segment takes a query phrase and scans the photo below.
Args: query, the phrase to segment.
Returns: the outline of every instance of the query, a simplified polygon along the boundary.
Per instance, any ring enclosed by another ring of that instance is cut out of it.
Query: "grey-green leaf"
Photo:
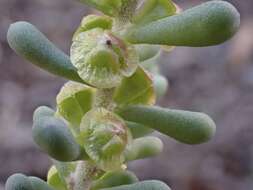
[[[182,46],[191,46],[196,47],[216,45],[224,42],[233,36],[237,31],[239,27],[240,23],[240,15],[234,6],[227,2],[218,0],[207,2],[200,5],[192,8],[185,11],[180,14],[168,17],[155,21],[143,26],[134,26],[125,32],[125,36],[128,41],[132,43],[139,44],[143,43],[154,44]]]
[[[140,182],[130,185],[125,185],[111,188],[101,189],[104,190],[171,190],[169,186],[168,186],[163,182],[155,180],[150,180],[148,181],[144,181]]]
[[[63,52],[59,49],[42,34],[36,27],[31,24],[27,22],[20,21],[10,25],[7,35],[8,42],[11,48],[18,54],[32,63],[45,70],[53,74],[61,76],[71,80],[84,83],[77,73],[76,68],[72,65],[69,57]]]
[[[35,142],[39,145],[41,149],[49,154],[53,158],[60,161],[73,161],[87,156],[84,151],[81,147],[75,140],[71,132],[65,123],[60,119],[58,119],[53,116],[45,116],[46,109],[44,106],[37,109],[34,114],[34,122],[32,131]],[[48,108],[48,111],[51,112],[50,108]]]
[[[128,121],[130,121],[142,124],[146,126],[154,129],[175,139],[181,142],[189,144],[199,144],[207,141],[211,139],[215,133],[216,127],[214,121],[207,115],[203,113],[186,111],[167,109],[154,106],[143,106],[139,105],[137,106],[129,106],[118,110],[118,114],[123,118]]]
[[[127,149],[125,153],[126,160],[129,161],[146,158],[150,157],[155,156],[161,153],[163,149],[163,145],[162,141],[158,138],[157,137],[147,136],[149,137],[144,137],[135,139],[132,143]]]

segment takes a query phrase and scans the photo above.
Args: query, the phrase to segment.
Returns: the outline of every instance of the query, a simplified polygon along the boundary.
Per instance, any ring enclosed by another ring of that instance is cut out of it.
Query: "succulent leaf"
[[[6,183],[5,188],[7,190],[53,190],[47,183],[40,179],[36,177],[28,177],[22,174],[18,174],[20,173],[16,174],[15,174],[9,177]]]
[[[135,139],[127,148],[125,152],[125,156],[127,161],[129,161],[141,159],[150,157],[155,156],[161,153],[163,148],[163,144],[161,140],[159,138],[149,136],[151,137],[143,137]]]
[[[155,92],[158,99],[164,96],[166,93],[168,89],[169,85],[168,80],[163,76],[158,74],[154,74],[153,76],[152,74],[152,80],[153,78]]]
[[[36,177],[28,177],[28,179],[30,182],[33,190],[54,190],[53,188],[49,186],[46,182]]]
[[[145,136],[154,132],[154,130],[138,123],[137,123],[126,121],[127,126],[130,130],[133,138],[137,138]]]
[[[75,67],[71,63],[69,57],[46,38],[36,27],[29,23],[25,22],[17,22],[12,24],[9,29],[7,35],[7,39],[10,46],[17,54],[28,60],[32,63],[45,70],[53,74],[75,81],[84,83],[83,81],[79,76]]]
[[[116,187],[101,189],[102,190],[171,190],[165,183],[160,181],[154,180],[150,180],[148,181],[144,181],[129,185],[124,185]]]
[[[123,106],[136,104],[153,105],[155,102],[155,94],[152,80],[146,72],[140,67],[136,70],[136,71],[131,77],[127,77],[122,80],[122,82],[119,87],[116,88],[114,96],[114,100],[117,104],[119,106]]]
[[[128,41],[132,43],[139,44],[143,43],[152,44],[156,44],[172,46],[189,46],[196,47],[216,45],[224,42],[233,36],[237,31],[239,27],[240,23],[240,15],[234,6],[227,2],[214,0],[214,1],[207,2],[200,5],[187,10],[177,15],[175,15],[154,21],[146,25],[142,26],[135,26],[131,27],[125,32],[125,36]]]
[[[71,161],[87,157],[84,151],[76,141],[73,136],[71,132],[67,126],[62,120],[58,119],[53,116],[45,116],[44,111],[46,107],[40,107],[35,110],[34,115],[34,121],[32,131],[34,140],[38,144],[40,148],[51,156],[51,157],[60,161]],[[39,114],[44,113],[41,115]]]
[[[161,52],[159,52],[159,53],[149,59],[147,59],[139,63],[141,64],[138,64],[148,71],[154,74],[158,74],[159,72],[159,64],[161,56]]]
[[[29,180],[28,177],[22,174],[14,174],[12,175],[8,178],[6,183],[5,185],[5,189],[8,190],[33,190],[32,185]]]
[[[140,45],[135,45],[136,50],[138,53],[139,57],[139,61],[142,62],[151,58],[155,56],[160,50],[160,46],[156,45],[138,44]]]
[[[97,190],[105,188],[114,187],[122,185],[132,184],[138,182],[138,178],[136,177],[134,173],[127,171],[122,170],[118,170],[116,171],[110,171],[105,174],[100,178],[92,183],[90,190]]]
[[[140,105],[136,106],[130,106],[122,108],[118,110],[118,114],[123,118],[128,121],[136,122],[156,130],[173,138],[181,142],[189,144],[198,144],[203,143],[209,140],[214,135],[216,128],[214,121],[207,115],[203,113],[186,111],[167,109],[154,106],[143,106]]]
[[[119,117],[113,113],[103,108],[95,108],[88,112],[83,118],[81,124],[81,134],[80,139],[83,143],[84,148],[89,156],[99,167],[101,169],[105,171],[109,171],[117,169],[120,169],[124,159],[122,154],[130,140],[129,133],[126,126],[125,122]]]

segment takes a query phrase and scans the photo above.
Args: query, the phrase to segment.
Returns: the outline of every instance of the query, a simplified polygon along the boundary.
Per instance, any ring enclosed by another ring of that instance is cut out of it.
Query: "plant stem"
[[[113,96],[115,88],[110,88],[112,89],[98,89],[96,94],[95,101],[95,107],[102,107],[112,111],[114,108]]]
[[[118,31],[124,29],[124,28],[131,20],[133,15],[134,15],[138,2],[138,0],[122,0],[122,4],[121,8],[118,13],[117,17],[116,17],[114,22],[113,31]]]
[[[75,178],[75,182],[73,190],[89,190],[92,182],[93,177],[97,174],[97,169],[95,165],[89,161],[79,161],[76,168],[75,175],[74,180]]]

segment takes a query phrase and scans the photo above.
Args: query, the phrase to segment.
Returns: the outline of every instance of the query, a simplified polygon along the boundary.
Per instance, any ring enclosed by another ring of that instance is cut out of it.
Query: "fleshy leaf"
[[[168,89],[169,85],[168,81],[167,80],[164,76],[157,74],[153,74],[152,77],[154,85],[154,87],[157,98],[160,98],[165,95]]]
[[[104,188],[114,187],[122,185],[132,184],[138,182],[138,178],[134,175],[134,173],[127,171],[121,170],[117,170],[119,171],[110,171],[105,174],[100,178],[92,183],[90,190],[98,190]]]
[[[114,101],[120,106],[124,106],[133,104],[137,104],[152,105],[155,103],[155,95],[152,81],[148,74],[140,67],[139,66],[137,70],[131,77],[127,77],[122,80],[122,82],[118,88],[116,88],[114,96]]]
[[[46,182],[39,178],[35,177],[28,177],[28,179],[30,182],[32,186],[33,190],[54,190],[53,188],[49,186]]]
[[[137,138],[145,136],[154,132],[154,130],[138,123],[137,123],[126,121],[127,126],[130,130],[133,138]]]
[[[160,60],[161,58],[161,53],[163,52],[160,52],[154,56],[153,57],[142,62],[140,62],[140,65],[145,69],[153,74],[158,74],[160,72],[159,67]]]
[[[160,181],[154,180],[150,180],[148,181],[144,181],[129,185],[124,185],[116,187],[101,189],[102,190],[171,190],[165,183]]]
[[[102,29],[98,28],[83,32],[77,35],[71,47],[71,60],[74,66],[76,67],[81,78],[88,83],[98,88],[111,88],[117,86],[121,81],[124,76],[131,76],[135,71],[137,67],[139,60],[138,54],[133,45],[127,44],[110,33],[102,30]]]
[[[29,23],[25,22],[17,22],[12,24],[9,29],[7,35],[8,42],[11,48],[19,55],[30,61],[30,62],[43,69],[53,74],[75,81],[80,82],[84,82],[79,76],[75,67],[71,63],[70,58],[63,52],[59,49],[42,34],[36,27]]]
[[[7,190],[53,190],[47,183],[40,179],[36,177],[28,177],[22,174],[18,174],[20,173],[16,174],[15,174],[9,177],[6,183],[5,188]]]
[[[170,0],[144,0],[146,1],[142,1],[142,3],[137,11],[136,15],[134,15],[133,19],[133,23],[140,25],[141,24],[145,24],[162,18],[170,16],[176,14],[177,10],[177,8],[174,3]]]
[[[74,137],[69,129],[65,123],[60,119],[55,118],[54,115],[49,116],[44,113],[49,109],[49,113],[51,113],[50,109],[44,106],[41,106],[35,110],[34,115],[34,119],[32,131],[34,140],[44,152],[48,153],[51,157],[60,161],[72,161],[85,158],[87,156],[82,148],[76,141]]]
[[[125,152],[125,156],[127,161],[129,161],[146,158],[150,157],[155,156],[161,153],[163,149],[163,145],[162,141],[158,138],[149,136],[150,137],[143,137],[135,139],[127,148]]]
[[[133,26],[128,29],[125,33],[125,38],[130,42],[136,44],[156,44],[172,46],[190,46],[195,47],[210,46],[219,44],[224,42],[229,39],[238,31],[240,24],[240,15],[234,6],[227,2],[226,1],[214,0],[189,9],[179,14],[167,17],[154,21],[143,26]]]
[[[81,124],[81,134],[80,139],[87,153],[92,160],[98,165],[101,170],[108,171],[113,170],[121,168],[122,162],[123,164],[124,159],[122,154],[124,150],[130,139],[129,133],[126,126],[125,122],[121,118],[115,114],[103,108],[95,108],[88,112],[83,118]]]
[[[139,57],[139,61],[142,62],[149,59],[153,57],[157,54],[158,54],[160,50],[160,46],[156,45],[149,45],[145,44],[141,44],[139,45],[135,45],[135,47],[138,53]]]
[[[57,114],[59,114],[71,124],[71,127],[74,127],[74,131],[78,132],[81,119],[84,115],[87,112],[91,109],[93,105],[95,89],[83,84],[74,82],[67,82],[61,89],[59,93],[56,98],[57,106]]]
[[[203,113],[177,110],[162,108],[155,106],[143,106],[140,105],[136,106],[129,106],[122,108],[118,110],[118,114],[123,118],[128,121],[136,122],[156,130],[173,138],[181,142],[189,144],[198,144],[203,143],[209,140],[214,136],[216,128],[214,121],[207,115]]]

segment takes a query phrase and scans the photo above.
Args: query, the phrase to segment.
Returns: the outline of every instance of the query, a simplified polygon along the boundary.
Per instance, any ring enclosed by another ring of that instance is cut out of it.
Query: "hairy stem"
[[[125,25],[126,25],[131,21],[132,17],[134,14],[137,7],[138,1],[139,0],[122,0],[122,5],[120,11],[119,10],[118,15],[115,19],[114,25],[113,27],[113,31],[118,31],[123,29]]]
[[[89,190],[92,182],[93,177],[97,174],[97,169],[95,165],[89,161],[79,161],[76,168],[74,180],[75,180],[73,190]]]
[[[98,89],[96,94],[95,101],[95,107],[101,107],[105,108],[109,110],[113,110],[114,106],[113,98],[114,90],[116,89],[112,88],[110,89]]]

